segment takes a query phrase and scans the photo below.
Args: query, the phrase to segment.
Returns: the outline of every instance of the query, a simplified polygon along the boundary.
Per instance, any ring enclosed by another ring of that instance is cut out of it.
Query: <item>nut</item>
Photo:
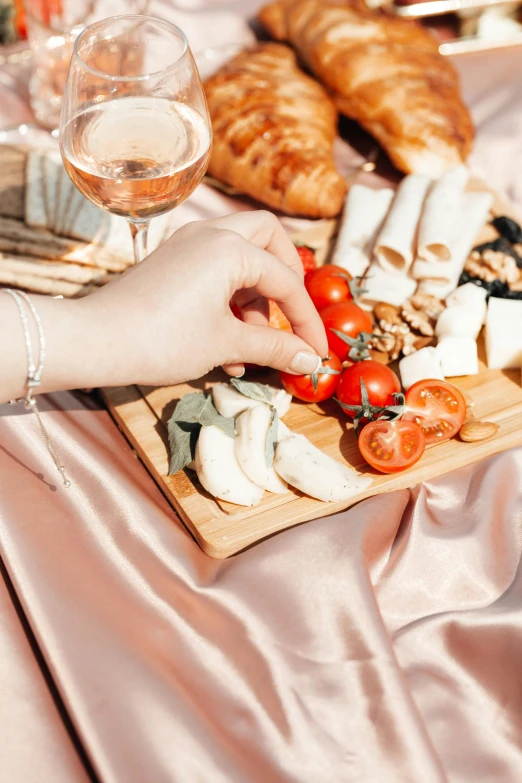
[[[388,324],[398,326],[402,324],[402,320],[399,314],[399,308],[384,302],[379,302],[375,304],[373,312],[377,322],[384,321]]]
[[[490,438],[498,432],[499,426],[492,422],[471,421],[462,425],[459,431],[460,439],[466,442],[478,442]]]
[[[512,256],[503,252],[490,249],[486,249],[480,257],[477,251],[473,251],[465,266],[465,270],[471,275],[488,282],[493,282],[495,279],[505,283],[516,283],[520,277],[520,273],[515,260]]]
[[[411,328],[419,332],[425,336],[433,336],[434,333],[434,329],[427,315],[423,312],[417,309],[408,302],[401,308],[401,315],[404,321],[409,324]]]
[[[369,353],[372,360],[376,361],[382,364],[389,364],[390,358],[388,352],[376,349],[370,349]]]
[[[445,304],[439,299],[433,295],[422,292],[418,292],[409,299],[411,305],[417,310],[423,311],[431,320],[435,321],[445,308]]]

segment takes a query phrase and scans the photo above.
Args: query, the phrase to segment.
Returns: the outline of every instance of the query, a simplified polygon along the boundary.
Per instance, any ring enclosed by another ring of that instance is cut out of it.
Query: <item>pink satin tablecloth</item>
[[[66,493],[57,482],[33,418],[18,408],[0,406],[0,737],[0,783],[72,783],[97,780],[107,783],[521,783],[522,777],[522,450],[513,450],[408,491],[375,497],[344,513],[296,527],[222,563],[206,557],[188,535],[105,411],[86,395],[66,393],[44,397],[42,408],[74,483]],[[458,63],[478,129],[472,168],[522,206],[519,170],[522,166],[522,50],[462,58]],[[189,0],[169,12],[199,41],[235,40],[246,32],[232,11],[245,11],[249,3],[212,4],[202,15]],[[180,221],[227,211],[235,203],[202,188],[178,213]],[[0,104],[4,126],[23,119],[25,104],[0,82]]]

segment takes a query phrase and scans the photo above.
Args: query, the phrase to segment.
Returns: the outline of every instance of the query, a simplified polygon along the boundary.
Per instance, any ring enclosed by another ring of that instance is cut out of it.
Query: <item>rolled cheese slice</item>
[[[512,300],[490,297],[486,321],[485,341],[488,367],[492,369],[504,369],[522,367],[522,300]]]
[[[486,193],[465,193],[463,200],[463,208],[458,230],[458,235],[452,243],[450,261],[443,262],[446,273],[445,278],[435,279],[423,279],[419,285],[419,291],[433,295],[444,300],[457,287],[459,279],[467,259],[475,243],[480,232],[487,220],[493,200],[492,194]]]
[[[235,451],[239,464],[250,480],[256,484],[273,493],[280,494],[288,491],[287,485],[277,474],[273,467],[266,464],[265,452],[268,432],[272,418],[272,410],[262,404],[245,411],[239,415],[236,421]]]
[[[419,258],[414,261],[411,271],[413,277],[417,280],[431,279],[441,281],[441,284],[447,283],[451,276],[450,261],[441,261],[435,264]]]
[[[240,465],[236,456],[234,438],[229,437],[218,425],[209,425],[201,428],[197,443],[194,462],[197,475],[202,486],[213,496],[238,505],[249,506],[257,505],[263,496],[263,489],[247,477]]]
[[[436,347],[425,347],[403,358],[399,363],[399,369],[402,385],[406,391],[415,383],[421,380],[430,379],[435,379],[444,380],[444,376],[437,351]]]
[[[393,203],[376,242],[374,254],[376,259],[384,270],[393,273],[399,274],[407,271],[413,262],[414,254],[414,245],[418,222],[430,181],[427,177],[413,174],[405,177],[399,185]]]
[[[476,340],[482,326],[483,320],[483,311],[469,304],[457,304],[444,309],[438,319],[435,328],[435,333],[437,337],[442,337],[448,335],[459,337],[470,337]]]
[[[372,482],[371,478],[358,475],[353,469],[335,460],[316,447],[304,435],[294,435],[283,440],[277,445],[274,462],[274,467],[277,473],[292,486],[311,497],[324,501],[341,501],[348,500],[368,487]]]
[[[345,205],[339,228],[337,241],[332,258],[332,263],[345,269],[354,277],[361,276],[369,266],[372,247],[377,233],[388,211],[395,192],[390,187],[377,190],[362,185],[354,184],[350,190]]]
[[[477,344],[475,339],[471,337],[464,337],[447,335],[440,339],[436,349],[440,364],[445,377],[451,377],[478,374],[479,370]]]
[[[367,308],[371,308],[378,302],[385,302],[396,306],[400,306],[409,298],[414,294],[417,287],[417,282],[406,273],[401,274],[391,273],[385,270],[378,264],[374,262],[370,267],[363,281],[362,286],[366,291],[361,295],[360,304]]]
[[[469,305],[481,313],[482,323],[486,322],[485,321],[487,310],[487,305],[486,301],[487,293],[487,289],[470,282],[456,288],[453,292],[446,297],[446,305],[449,307],[462,304]]]
[[[462,209],[463,196],[469,177],[469,171],[466,166],[462,165],[447,170],[441,178],[433,184],[426,198],[419,225],[418,236],[418,254],[419,258],[432,263],[449,260],[451,256],[451,244]]]

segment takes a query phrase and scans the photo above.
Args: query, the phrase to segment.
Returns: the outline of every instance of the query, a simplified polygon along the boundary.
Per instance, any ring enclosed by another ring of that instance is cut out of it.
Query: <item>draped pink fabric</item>
[[[522,569],[522,450],[511,451],[411,490],[373,498],[346,512],[288,530],[222,563],[206,557],[186,532],[105,411],[86,395],[67,393],[44,397],[41,407],[74,483],[70,491],[62,490],[32,417],[18,407],[0,406],[0,554],[13,595],[0,585],[0,783],[86,781],[90,772],[71,738],[75,737],[103,783],[518,783],[522,780]],[[479,130],[472,166],[522,206],[518,172],[522,162],[521,50],[458,60]],[[196,3],[187,2],[172,13],[182,25],[210,38],[246,32],[230,11],[246,11],[250,3],[206,3],[212,16],[193,14]],[[178,213],[180,221],[227,211],[236,204],[203,187]],[[27,118],[25,102],[0,80],[2,121],[5,126]]]

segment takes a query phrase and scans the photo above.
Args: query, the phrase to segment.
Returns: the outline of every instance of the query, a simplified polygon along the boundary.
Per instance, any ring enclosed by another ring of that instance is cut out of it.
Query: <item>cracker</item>
[[[27,156],[27,149],[16,145],[0,145],[0,169],[1,173],[0,184],[0,215],[23,220],[25,216],[25,175]]]
[[[0,267],[2,271],[8,270],[18,275],[29,274],[50,279],[62,280],[81,284],[94,283],[98,285],[103,285],[114,279],[115,275],[104,270],[92,267],[65,262],[48,260],[37,260],[31,257],[2,253],[0,257]]]
[[[78,192],[76,188],[73,184],[64,168],[61,169],[60,176],[60,180],[58,190],[58,195],[54,228],[55,233],[59,234],[63,234],[67,212],[70,207],[71,201]]]
[[[105,212],[83,196],[82,201],[79,208],[67,228],[66,232],[68,236],[88,242],[95,241],[97,236],[103,233],[105,226],[110,220],[109,214]]]
[[[42,165],[41,160],[44,152],[37,150],[30,150],[27,155],[26,170],[25,214],[25,222],[30,226],[40,228],[47,228],[47,223],[43,187],[43,182]]]
[[[44,196],[46,204],[47,220],[47,225],[48,229],[53,230],[55,225],[56,219],[58,192],[58,186],[63,166],[60,153],[48,152],[43,156],[43,168]]]

